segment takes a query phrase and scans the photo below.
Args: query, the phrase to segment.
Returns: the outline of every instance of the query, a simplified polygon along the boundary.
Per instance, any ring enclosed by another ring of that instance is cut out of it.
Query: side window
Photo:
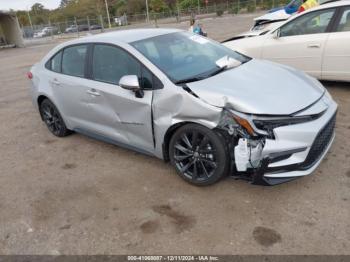
[[[61,71],[61,65],[62,55],[62,51],[58,53],[51,59],[50,69],[55,72],[60,73]]]
[[[106,82],[118,85],[120,78],[126,75],[137,75],[140,79],[141,75],[141,66],[139,62],[133,57],[125,51],[119,48],[107,45],[96,44],[94,47],[92,66],[93,79],[99,81]]]
[[[280,28],[280,37],[285,37],[289,36],[302,35],[312,34],[325,33],[330,22],[335,12],[335,9],[329,9],[325,10],[317,11],[308,13],[297,18],[293,20]]]
[[[78,46],[74,46],[66,48],[65,48],[63,52],[62,63],[62,73],[68,75],[80,77],[84,77],[85,65],[85,60],[87,56],[87,45],[76,45]]]
[[[142,67],[142,72],[140,80],[139,78],[140,85],[142,89],[149,90],[153,89],[153,75],[149,70],[144,67]]]
[[[339,23],[339,24],[336,31],[339,32],[345,32],[350,31],[350,7],[347,7],[344,11]]]

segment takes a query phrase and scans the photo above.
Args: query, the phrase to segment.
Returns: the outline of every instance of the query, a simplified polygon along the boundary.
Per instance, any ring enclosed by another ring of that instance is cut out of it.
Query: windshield
[[[178,32],[176,33],[166,34],[134,42],[130,44],[144,55],[148,59],[161,70],[175,83],[195,81],[209,77],[220,72],[217,70],[223,68],[217,64],[217,61],[225,57],[237,60],[241,63],[247,62],[250,58],[229,49],[220,44],[203,37],[187,32]]]

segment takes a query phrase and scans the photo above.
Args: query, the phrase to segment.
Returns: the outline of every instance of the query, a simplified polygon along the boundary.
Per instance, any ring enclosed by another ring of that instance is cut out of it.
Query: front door
[[[329,37],[328,29],[335,12],[334,8],[307,13],[297,18],[282,26],[279,30],[279,37],[269,37],[264,43],[262,54],[262,58],[285,64],[304,71],[309,74],[319,78],[321,77],[322,57],[328,35]]]
[[[146,87],[143,80],[148,78],[152,82],[152,76],[150,72],[143,67],[143,65],[127,52],[120,48],[115,46],[102,44],[94,44],[91,62],[91,79],[88,84],[88,89],[86,94],[88,98],[88,116],[92,131],[103,136],[125,144],[136,149],[148,152],[153,152],[154,146],[152,123],[152,99],[153,93],[152,88]],[[119,80],[125,75],[136,75],[139,79],[143,94],[137,94],[132,91],[124,89],[119,86]]]
[[[350,81],[350,6],[343,8],[340,18],[339,22],[335,26],[334,32],[330,33],[325,47],[323,63],[322,68],[322,79],[333,80]]]

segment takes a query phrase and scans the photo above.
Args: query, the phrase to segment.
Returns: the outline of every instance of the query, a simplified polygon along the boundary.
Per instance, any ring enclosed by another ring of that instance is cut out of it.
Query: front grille
[[[336,114],[334,114],[334,115],[318,134],[315,139],[307,157],[305,161],[301,164],[300,169],[308,169],[316,163],[327,148],[332,138],[334,131],[336,120]]]

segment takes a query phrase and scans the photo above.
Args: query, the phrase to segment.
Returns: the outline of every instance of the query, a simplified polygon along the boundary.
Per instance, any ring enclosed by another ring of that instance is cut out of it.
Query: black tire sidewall
[[[59,133],[56,134],[53,132],[48,128],[52,134],[58,137],[62,137],[67,136],[70,132],[67,128],[63,119],[60,113],[57,108],[49,99],[44,99],[40,105],[40,113],[43,120],[43,116],[42,109],[45,104],[51,106],[56,112],[62,124],[62,128],[61,128]]]
[[[169,145],[169,151],[170,161],[176,170],[179,175],[185,180],[190,183],[199,186],[205,186],[210,185],[215,183],[221,179],[227,174],[229,167],[229,155],[227,151],[227,147],[225,145],[224,139],[216,132],[206,127],[202,126],[198,124],[186,124],[178,129],[174,134],[171,139]],[[216,157],[218,166],[214,173],[211,177],[206,180],[202,181],[194,181],[190,179],[181,173],[176,166],[176,162],[174,158],[174,145],[177,140],[181,137],[183,133],[187,132],[195,130],[208,136],[216,151]]]

